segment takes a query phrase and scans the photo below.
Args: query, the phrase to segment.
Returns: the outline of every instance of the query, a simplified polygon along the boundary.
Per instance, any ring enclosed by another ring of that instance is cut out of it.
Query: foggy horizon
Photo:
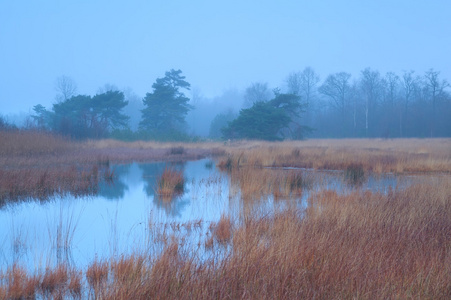
[[[31,112],[34,105],[41,104],[48,108],[55,102],[57,78],[64,75],[73,79],[77,86],[77,94],[93,95],[106,84],[116,85],[120,90],[129,89],[141,99],[152,90],[152,83],[170,69],[180,69],[203,101],[220,97],[228,90],[242,91],[252,83],[265,82],[272,88],[282,88],[288,75],[310,66],[319,74],[322,83],[328,75],[339,72],[349,72],[354,80],[360,77],[360,72],[368,67],[381,73],[392,72],[401,75],[403,71],[414,70],[416,75],[422,75],[431,68],[440,73],[440,77],[449,80],[451,76],[450,42],[448,37],[451,29],[447,17],[451,4],[447,1],[424,2],[420,1],[379,1],[375,3],[348,1],[339,4],[332,1],[309,3],[302,1],[283,1],[276,3],[265,1],[211,3],[207,1],[192,1],[188,3],[182,1],[162,2],[131,1],[126,3],[101,1],[89,2],[67,2],[47,1],[25,5],[18,2],[6,1],[0,4],[0,66],[0,114],[7,115]]]

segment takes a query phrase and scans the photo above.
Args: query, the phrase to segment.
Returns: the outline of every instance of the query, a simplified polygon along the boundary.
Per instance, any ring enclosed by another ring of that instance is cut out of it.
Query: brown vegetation
[[[62,299],[67,289],[68,285],[68,279],[69,279],[67,267],[63,263],[54,269],[47,269],[43,276],[40,286],[42,291],[46,298]]]
[[[451,139],[354,140],[314,140],[273,143],[269,142],[243,141],[224,144],[212,143],[183,144],[179,143],[133,142],[129,143],[110,140],[75,142],[43,132],[33,131],[0,131],[0,206],[4,201],[31,198],[45,199],[52,195],[70,193],[76,195],[84,195],[95,194],[99,179],[111,182],[114,176],[114,170],[108,169],[111,162],[149,161],[164,160],[168,161],[196,159],[212,155],[219,156],[218,168],[230,171],[234,168],[246,166],[255,168],[270,167],[294,167],[320,169],[349,170],[380,173],[389,172],[397,173],[420,172],[451,172]],[[288,186],[294,187],[288,182],[281,182],[281,189],[272,191],[275,196],[293,194],[293,188],[287,189]],[[358,174],[354,172],[350,179],[355,180]],[[357,165],[361,170],[353,169]],[[253,195],[253,191],[248,192]]]
[[[361,298],[366,299],[407,298],[448,299],[451,295],[451,198],[449,194],[451,183],[450,178],[443,178],[432,184],[418,184],[403,190],[394,190],[384,194],[358,190],[348,195],[342,195],[326,190],[310,196],[308,209],[304,212],[291,207],[272,216],[250,216],[232,232],[231,219],[223,216],[219,222],[213,225],[213,231],[218,241],[231,246],[224,255],[205,260],[181,250],[183,239],[172,237],[161,255],[153,259],[147,254],[136,254],[104,262],[92,262],[85,274],[93,297],[107,299],[130,298],[138,299],[159,298],[181,299],[204,298],[236,298],[269,299],[319,298],[326,299]],[[39,285],[21,269],[16,266],[2,282],[0,292],[11,296],[39,294]],[[44,284],[47,275],[36,277],[41,286],[53,287],[55,282],[63,282],[67,287],[67,280],[63,275]],[[58,269],[48,274],[59,274]]]
[[[16,201],[31,198],[44,200],[54,195],[62,195],[69,193],[78,196],[91,195],[96,193],[100,179],[111,183],[114,179],[114,169],[110,169],[111,162],[151,161],[164,160],[177,160],[198,159],[220,151],[214,147],[203,145],[188,145],[184,146],[172,143],[138,142],[128,143],[110,140],[75,142],[61,137],[38,131],[0,131],[0,206],[4,205],[6,201]]]
[[[20,266],[14,265],[7,270],[6,276],[3,277],[3,281],[6,282],[4,290],[3,288],[3,294],[6,290],[6,294],[8,299],[33,299],[39,289],[40,275],[28,275],[26,270]]]
[[[406,188],[379,193],[356,189],[351,193],[342,195],[326,189],[310,195],[306,210],[291,205],[281,211],[262,215],[251,210],[242,212],[237,220],[224,215],[210,226],[211,235],[203,237],[197,249],[187,249],[182,231],[178,230],[176,235],[164,231],[154,238],[164,242],[164,251],[156,254],[150,251],[92,262],[86,270],[73,270],[62,264],[31,275],[17,264],[0,273],[0,298],[12,299],[82,297],[109,299],[146,299],[153,298],[186,299],[210,298],[223,299],[296,299],[309,298],[332,299],[354,298],[369,299],[404,299],[408,298],[451,299],[451,180],[448,175],[435,178],[429,183],[418,183]],[[45,144],[29,146],[16,135],[2,136],[0,147],[0,199],[12,198],[16,195],[47,195],[58,189],[82,190],[83,185],[97,180],[102,169],[105,179],[113,178],[114,172],[109,169],[109,162],[169,157],[173,159],[216,153],[222,155],[217,165],[231,175],[231,187],[241,192],[241,200],[246,203],[270,194],[277,198],[299,197],[308,182],[297,170],[280,172],[265,167],[293,167],[342,170],[352,183],[356,183],[369,172],[405,172],[449,173],[451,169],[451,139],[361,140],[318,140],[276,143],[260,142],[238,142],[220,146],[216,144],[163,144],[139,142],[125,143],[107,140],[76,143],[49,136]],[[172,195],[183,186],[183,173],[167,168],[158,182],[158,195]],[[176,228],[186,227],[185,234],[204,226],[200,219],[196,225],[164,224]],[[54,146],[57,156],[45,147],[46,143],[62,143]],[[6,146],[2,139],[18,140],[15,146]]]
[[[103,298],[103,296],[105,293],[105,289],[107,282],[109,271],[109,265],[107,261],[100,262],[96,260],[87,268],[86,274],[86,278],[90,288],[90,290],[94,295],[95,299]]]
[[[184,182],[183,171],[173,170],[175,169],[166,168],[158,179],[157,182],[157,187],[158,185],[157,191],[158,195],[165,201],[169,201],[175,196],[182,194],[184,189]]]
[[[221,244],[225,244],[229,242],[231,240],[232,236],[232,223],[230,217],[228,217],[224,215],[223,214],[217,224],[214,224],[213,229],[213,233],[216,240]]]
[[[351,165],[361,166],[363,170],[379,173],[391,172],[396,173],[423,172],[427,173],[436,172],[451,172],[451,139],[397,139],[393,140],[369,139],[344,139],[340,140],[314,140],[273,143],[267,142],[238,142],[228,145],[224,148],[227,155],[219,161],[218,166],[224,168],[248,166],[271,167],[293,167],[336,170],[345,170]]]

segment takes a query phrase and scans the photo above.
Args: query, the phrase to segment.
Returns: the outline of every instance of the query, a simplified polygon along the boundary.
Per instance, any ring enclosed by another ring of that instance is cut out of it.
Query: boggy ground
[[[208,156],[217,158],[220,168],[230,170],[234,168],[251,167],[294,167],[318,169],[346,170],[355,175],[367,171],[378,173],[391,172],[399,174],[406,173],[451,173],[451,139],[416,139],[376,140],[363,139],[290,141],[282,142],[238,141],[220,143],[216,142],[190,143],[126,142],[111,140],[94,140],[82,142],[75,142],[43,132],[27,131],[8,131],[0,133],[0,207],[6,201],[26,199],[31,197],[43,200],[55,194],[70,193],[77,196],[95,194],[99,180],[111,180],[114,176],[114,170],[109,169],[110,163],[141,161],[183,161],[203,158]]]
[[[198,159],[219,154],[221,150],[211,145],[170,143],[141,142],[127,143],[109,140],[77,142],[43,132],[27,131],[0,131],[0,207],[8,201],[15,201],[27,199],[30,197],[39,199],[43,201],[54,194],[63,194],[70,193],[76,196],[82,196],[95,194],[98,183],[102,180],[111,180],[114,176],[114,170],[109,168],[111,163],[139,161],[182,161]]]
[[[179,160],[215,156],[221,168],[230,173],[244,192],[242,201],[251,201],[252,195],[267,194],[296,197],[303,190],[303,179],[296,176],[271,178],[262,168],[287,166],[322,169],[354,170],[379,173],[388,172],[400,173],[415,172],[437,175],[431,183],[419,183],[404,189],[391,190],[386,193],[374,193],[358,189],[345,196],[326,189],[310,195],[306,210],[292,205],[272,215],[259,215],[249,212],[237,221],[226,215],[210,226],[211,236],[196,248],[186,250],[184,235],[169,235],[163,231],[158,234],[158,239],[164,242],[164,251],[159,255],[143,250],[128,256],[114,257],[105,261],[94,261],[84,270],[62,263],[32,275],[19,264],[0,271],[0,299],[55,298],[137,299],[160,298],[176,299],[211,298],[279,299],[308,298],[331,299],[355,298],[370,299],[404,298],[450,299],[451,293],[451,139],[361,140],[316,140],[277,143],[241,141],[222,143],[164,144],[148,142],[126,143],[108,140],[77,143],[42,133],[17,132],[0,134],[0,194],[6,202],[15,191],[21,195],[35,195],[37,188],[61,190],[64,182],[80,187],[96,178],[115,177],[108,167],[110,162],[141,160]],[[60,171],[72,174],[64,177]],[[192,224],[178,224],[190,228]],[[210,253],[205,260],[204,252]]]
[[[138,299],[235,299],[239,298],[252,299],[354,299],[449,299],[451,293],[451,179],[444,177],[429,185],[418,184],[403,190],[394,190],[386,194],[356,191],[348,195],[339,195],[334,192],[325,190],[310,196],[308,209],[302,211],[294,207],[289,207],[270,216],[247,215],[240,223],[224,215],[216,224],[210,226],[212,236],[205,244],[191,250],[184,248],[184,236],[164,236],[165,246],[161,255],[155,256],[144,251],[103,261],[93,261],[85,271],[61,264],[37,274],[29,274],[17,264],[0,273],[0,299],[23,299],[41,296],[45,298]],[[203,251],[210,251],[209,259],[203,259],[198,255]]]
[[[290,141],[275,143],[252,141],[240,141],[228,143],[224,149],[228,156],[228,160],[224,160],[220,163],[232,166],[284,167],[293,167],[335,170],[345,170],[350,166],[359,166],[366,171],[371,171],[376,173],[391,172],[399,174],[408,173],[451,173],[451,139],[445,138],[443,139],[394,139],[390,140],[380,139],[334,139],[298,141]]]

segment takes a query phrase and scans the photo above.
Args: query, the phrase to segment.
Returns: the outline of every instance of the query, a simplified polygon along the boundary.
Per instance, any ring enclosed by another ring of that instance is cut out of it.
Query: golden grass
[[[108,262],[104,261],[99,261],[95,260],[88,268],[86,272],[86,277],[88,284],[90,288],[90,292],[93,294],[95,299],[103,298],[104,293],[105,295],[105,290],[108,278],[109,270],[109,266]]]
[[[90,291],[92,297],[107,299],[142,299],[155,298],[184,299],[203,298],[232,299],[241,298],[264,299],[290,299],[309,298],[332,299],[404,299],[408,298],[431,299],[450,299],[451,290],[451,179],[445,176],[431,184],[417,184],[402,190],[393,190],[385,194],[357,190],[347,195],[340,195],[333,191],[321,191],[310,196],[306,211],[291,208],[266,216],[249,215],[241,224],[234,224],[230,217],[222,216],[218,223],[212,224],[212,232],[218,242],[232,247],[222,248],[225,253],[205,260],[182,249],[183,237],[169,236],[165,250],[157,258],[145,253],[112,258],[107,262],[94,261],[86,271],[88,287],[84,286],[78,296]],[[56,286],[51,284],[43,285],[45,274],[34,280],[23,270],[17,267],[7,272],[9,279],[1,281],[0,292],[8,297],[26,295],[42,295],[39,286]],[[52,282],[60,282],[68,296],[68,280],[59,275]],[[59,274],[58,268],[52,272],[47,274]]]
[[[240,191],[241,195],[240,195],[243,200],[257,200],[272,194],[275,199],[285,199],[298,197],[302,194],[304,187],[309,184],[302,176],[301,172],[298,170],[277,170],[258,167],[242,167],[238,168],[232,168],[229,172],[232,185],[236,187],[236,189]]]
[[[250,166],[271,167],[295,167],[319,169],[345,170],[350,165],[359,165],[365,170],[378,173],[389,172],[397,173],[420,172],[451,172],[451,138],[441,139],[400,139],[390,140],[372,139],[314,140],[271,143],[267,142],[240,142],[223,147],[227,155],[219,161],[218,165],[224,167]]]
[[[224,216],[226,215],[222,215],[218,223],[213,226],[213,234],[216,240],[221,244],[225,244],[229,242],[231,240],[232,236],[232,223],[230,217]]]
[[[111,140],[76,142],[43,132],[37,131],[0,131],[0,206],[6,201],[15,201],[31,197],[44,200],[56,194],[61,195],[68,193],[76,195],[84,195],[95,194],[99,180],[114,181],[114,170],[109,169],[110,162],[155,161],[176,161],[203,158],[214,153],[219,153],[218,149],[206,145],[194,144],[140,142],[127,143]]]
[[[44,274],[40,285],[42,291],[46,298],[62,299],[67,289],[69,277],[67,268],[63,263],[54,269],[47,269]]]
[[[68,139],[48,133],[36,131],[0,131],[0,156],[17,156],[40,155],[57,155],[77,147],[77,144],[69,141]]]
[[[27,271],[22,267],[15,264],[7,270],[6,281],[6,287],[3,292],[4,293],[6,289],[7,299],[30,299],[34,298],[39,288],[40,275],[28,275]]]
[[[94,140],[83,142],[75,142],[43,132],[31,131],[0,132],[0,202],[29,197],[44,199],[56,193],[72,193],[76,195],[84,195],[95,192],[100,170],[103,174],[102,179],[109,181],[113,180],[114,172],[108,169],[111,162],[151,161],[162,160],[171,161],[203,158],[207,156],[219,157],[218,167],[229,170],[239,167],[299,167],[304,168],[346,170],[351,166],[360,166],[363,172],[369,171],[378,173],[389,172],[398,173],[421,172],[430,173],[451,172],[451,139],[398,139],[394,140],[368,139],[320,140],[274,142],[250,141],[240,141],[228,143],[163,143],[138,141],[134,142],[123,142],[112,140]],[[276,198],[293,194],[293,189],[288,189],[289,182],[280,182],[279,189],[274,188],[272,192]],[[244,194],[255,195],[254,191],[248,189]]]
[[[199,245],[211,255],[204,257],[194,250],[190,251],[185,248],[186,237],[179,230],[176,237],[164,232],[158,238],[166,246],[159,255],[146,251],[103,261],[94,260],[86,270],[70,270],[63,265],[48,269],[42,274],[31,275],[17,264],[0,273],[0,298],[12,299],[82,297],[86,295],[98,299],[147,299],[151,298],[182,299],[214,298],[219,299],[298,299],[309,298],[332,299],[447,299],[451,298],[451,180],[448,175],[436,178],[427,184],[416,184],[405,189],[391,190],[385,194],[359,190],[343,195],[327,190],[319,191],[309,196],[307,209],[301,210],[292,206],[269,215],[260,215],[249,210],[244,218],[234,221],[231,217],[222,215],[219,221],[211,224],[211,236],[206,236]],[[76,173],[86,181],[94,177],[93,166],[101,168],[110,161],[164,157],[186,157],[211,153],[222,154],[218,165],[230,174],[232,187],[236,186],[245,202],[271,194],[276,198],[299,197],[307,181],[295,171],[284,173],[264,168],[282,166],[344,170],[350,180],[354,181],[368,172],[405,172],[449,173],[451,169],[451,139],[401,139],[397,140],[316,140],[277,143],[244,141],[221,144],[164,144],[139,142],[125,143],[108,140],[86,142],[74,147],[61,147],[58,158],[53,158],[43,145],[20,150],[18,155],[11,153],[11,147],[2,147],[8,158],[0,157],[0,169],[6,182],[8,177],[15,178],[7,185],[0,185],[2,193],[26,189],[14,175],[13,171],[29,172],[38,175],[27,177],[34,187],[41,186],[43,190],[52,188],[53,168],[38,171],[42,165],[67,166],[62,170],[73,170],[73,162],[83,165]],[[168,185],[172,178],[184,178],[180,172],[168,170],[169,175],[160,182],[168,194],[174,191],[174,184]],[[214,247],[216,242],[225,247]],[[171,224],[174,228],[184,227]],[[38,161],[37,167],[32,163]]]
[[[175,196],[182,194],[184,190],[184,182],[183,171],[179,171],[170,168],[166,168],[161,175],[157,180],[157,194],[165,201],[169,201]]]

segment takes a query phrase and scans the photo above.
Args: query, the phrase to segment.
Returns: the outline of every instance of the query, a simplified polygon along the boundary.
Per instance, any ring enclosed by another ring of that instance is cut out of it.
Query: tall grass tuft
[[[68,281],[69,277],[67,268],[65,264],[61,264],[55,268],[57,269],[52,269],[48,268],[44,273],[40,287],[44,296],[47,298],[59,299],[63,299],[67,289]]]
[[[138,295],[142,293],[144,281],[146,278],[148,270],[144,256],[135,254],[128,257],[122,256],[117,260],[111,261],[111,269],[115,284],[113,286],[111,290],[111,297],[115,299],[124,299],[139,298]]]
[[[5,289],[7,295],[6,299],[32,299],[36,297],[37,291],[39,284],[40,279],[39,275],[28,275],[27,271],[22,267],[15,264],[7,270],[6,280],[6,284],[7,288]]]
[[[175,196],[182,194],[184,190],[184,182],[183,171],[179,171],[170,168],[166,168],[158,179],[157,182],[157,192],[160,197],[165,201],[169,201]]]
[[[214,223],[211,228],[215,241],[225,243],[231,247],[212,248],[206,258],[186,249],[183,244],[184,237],[168,235],[163,239],[165,247],[160,255],[136,254],[103,262],[94,261],[86,271],[87,287],[77,295],[89,295],[96,299],[191,299],[207,298],[224,299],[312,299],[449,299],[451,294],[451,199],[449,195],[451,181],[447,176],[428,184],[416,184],[404,189],[390,190],[386,194],[357,189],[348,195],[326,190],[313,193],[309,196],[307,208],[301,209],[293,205],[269,215],[251,214],[232,225],[230,217],[222,216],[218,223]],[[36,282],[24,270],[16,266],[8,271],[0,286],[0,293],[7,294],[6,299],[36,297]],[[59,274],[54,270],[48,274]],[[59,282],[54,278],[48,282]]]
[[[358,164],[352,163],[346,167],[345,174],[345,180],[349,183],[353,185],[359,185],[363,183],[365,179],[365,173],[362,164]]]
[[[83,286],[82,285],[82,273],[79,271],[75,270],[71,270],[69,274],[69,278],[68,289],[70,295],[75,299],[81,299]]]
[[[227,243],[231,240],[232,236],[232,223],[230,217],[224,215],[223,214],[217,224],[215,224],[213,232],[214,234],[215,239],[221,244],[225,244]]]
[[[90,288],[90,292],[94,294],[95,299],[98,299],[104,296],[106,292],[106,286],[108,278],[109,270],[109,266],[108,262],[104,261],[103,262],[95,260],[88,268],[86,272],[86,278]]]

